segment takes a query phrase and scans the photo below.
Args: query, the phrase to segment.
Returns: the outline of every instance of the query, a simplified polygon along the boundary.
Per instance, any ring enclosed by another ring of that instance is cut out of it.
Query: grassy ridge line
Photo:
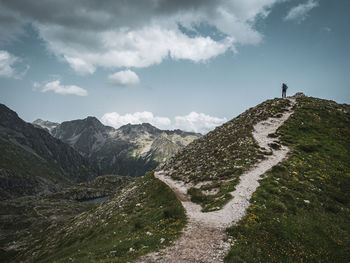
[[[261,182],[260,186],[251,199],[252,204],[248,210],[247,216],[236,226],[232,227],[227,231],[234,243],[225,260],[227,262],[346,262],[350,257],[350,146],[350,106],[313,98],[300,98],[294,114],[278,131],[283,143],[292,147],[292,153],[288,159],[272,169]]]
[[[82,213],[61,229],[53,232],[45,232],[42,239],[18,259],[24,259],[29,262],[67,262],[71,261],[78,262],[130,262],[139,256],[166,246],[179,235],[186,222],[185,211],[173,192],[163,183],[154,177],[152,172],[132,183],[111,199],[90,211]]]
[[[253,126],[259,122],[267,119],[271,117],[281,117],[282,113],[287,110],[290,105],[290,101],[281,99],[272,99],[264,102],[255,107],[249,109],[235,118],[231,120],[199,139],[193,142],[168,162],[162,169],[166,171],[174,179],[196,184],[200,182],[208,182],[199,188],[191,188],[188,193],[191,195],[191,201],[201,205],[204,212],[219,210],[232,199],[230,192],[234,191],[236,186],[239,182],[239,177],[268,154],[272,154],[266,149],[261,149],[253,137],[252,133],[254,129]],[[205,194],[205,192],[214,192],[214,194]]]

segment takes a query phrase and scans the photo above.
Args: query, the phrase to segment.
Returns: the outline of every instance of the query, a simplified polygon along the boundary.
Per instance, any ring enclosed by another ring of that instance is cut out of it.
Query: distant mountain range
[[[17,113],[0,103],[0,145],[1,149],[0,156],[0,199],[7,199],[21,196],[55,192],[71,184],[88,181],[100,174],[117,174],[125,176],[141,176],[172,156],[182,148],[202,135],[178,130],[171,131],[159,129],[147,123],[133,125],[129,124],[116,129],[103,125],[96,117],[90,117],[80,120],[67,121],[60,124],[38,119],[31,124],[20,119]]]
[[[73,183],[82,182],[90,180],[97,176],[97,170],[91,167],[88,160],[68,145],[53,137],[47,131],[35,127],[31,124],[20,119],[16,113],[2,104],[0,104],[0,195],[0,199],[5,199],[19,196],[53,192]]]
[[[201,134],[176,130],[172,131],[166,130],[161,130],[147,123],[133,125],[131,124],[125,125],[117,129],[103,125],[96,117],[88,117],[84,119],[67,121],[60,124],[39,119],[33,122],[33,124],[46,130],[53,136],[68,144],[90,160],[92,164],[104,174],[117,174],[127,176],[141,176],[147,171],[153,169],[160,163],[177,153],[180,149],[201,136]]]

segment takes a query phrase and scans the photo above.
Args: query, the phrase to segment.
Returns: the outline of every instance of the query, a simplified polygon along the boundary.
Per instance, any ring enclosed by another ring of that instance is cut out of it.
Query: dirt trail
[[[185,209],[188,219],[188,223],[181,237],[170,246],[158,252],[150,253],[140,258],[135,262],[164,262],[168,263],[193,262],[213,263],[222,262],[231,244],[225,242],[226,236],[225,229],[230,226],[238,223],[244,216],[249,205],[249,201],[259,184],[260,176],[283,160],[287,155],[289,151],[289,147],[283,146],[278,150],[270,149],[269,144],[274,142],[278,139],[268,137],[268,134],[273,133],[288,119],[293,112],[291,108],[295,103],[295,99],[289,98],[292,104],[288,112],[286,112],[279,118],[270,118],[255,125],[253,135],[259,146],[263,147],[267,150],[272,150],[272,154],[242,175],[235,191],[231,192],[232,198],[221,210],[205,213],[201,212],[201,206],[191,202],[187,192],[191,185],[186,185],[182,182],[174,180],[166,175],[162,171],[154,173],[156,177],[164,182],[175,192]]]

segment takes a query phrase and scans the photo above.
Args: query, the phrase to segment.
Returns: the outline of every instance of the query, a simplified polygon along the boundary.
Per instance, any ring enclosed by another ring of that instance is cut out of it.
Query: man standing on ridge
[[[286,98],[286,92],[288,88],[288,87],[284,82],[282,85],[282,98]]]

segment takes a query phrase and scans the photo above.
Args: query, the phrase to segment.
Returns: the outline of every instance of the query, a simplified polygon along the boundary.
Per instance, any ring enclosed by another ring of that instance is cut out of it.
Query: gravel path
[[[272,154],[260,162],[254,167],[240,177],[240,181],[235,190],[230,194],[234,197],[220,210],[206,213],[201,212],[201,206],[191,202],[189,197],[186,192],[193,185],[186,185],[180,181],[176,181],[166,175],[161,171],[155,173],[156,177],[164,182],[175,192],[185,209],[188,217],[188,223],[181,237],[170,246],[158,252],[154,252],[146,255],[137,260],[136,262],[164,262],[168,263],[195,262],[212,263],[223,262],[223,259],[230,247],[229,243],[225,242],[226,238],[225,229],[230,226],[238,223],[246,215],[246,210],[250,204],[249,201],[259,184],[260,176],[283,160],[287,155],[289,151],[289,147],[283,146],[278,150],[270,149],[269,144],[274,142],[278,139],[268,137],[268,134],[273,133],[289,118],[292,113],[291,107],[288,112],[285,112],[281,118],[270,118],[255,125],[253,135],[259,146],[263,147],[267,150],[272,150]],[[289,98],[293,106],[295,103],[295,99]]]

